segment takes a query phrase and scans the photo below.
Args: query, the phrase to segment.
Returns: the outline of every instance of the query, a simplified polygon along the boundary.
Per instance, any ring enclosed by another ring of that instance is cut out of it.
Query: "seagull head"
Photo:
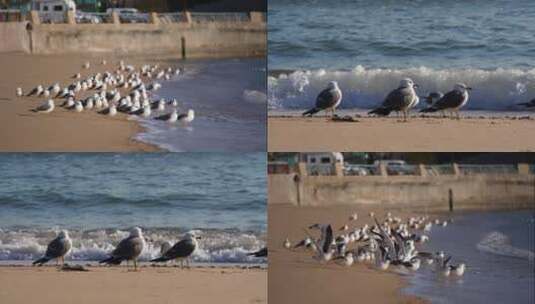
[[[469,90],[472,90],[472,88],[467,86],[466,84],[462,83],[458,83],[454,85],[454,89],[458,91],[463,92],[463,93]]]
[[[130,236],[135,237],[140,237],[141,239],[142,235],[142,231],[141,228],[137,227],[133,227],[135,228],[132,228],[130,232]]]
[[[401,88],[417,88],[418,86],[418,85],[414,83],[412,79],[408,78],[405,78],[401,80],[399,86]]]
[[[68,239],[69,237],[68,231],[66,230],[62,230],[58,233],[58,237],[64,239]]]
[[[191,232],[186,233],[185,237],[186,239],[195,240],[200,240],[201,238],[201,237],[197,235],[194,231],[189,231]]]
[[[193,120],[195,115],[194,110],[190,109],[189,109],[187,113],[188,120],[191,120],[189,121]]]
[[[338,83],[335,81],[330,81],[328,84],[328,88],[332,90],[334,89],[338,89]]]

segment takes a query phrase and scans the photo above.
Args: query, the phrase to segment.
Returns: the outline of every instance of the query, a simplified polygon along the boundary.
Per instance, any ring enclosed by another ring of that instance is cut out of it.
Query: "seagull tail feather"
[[[41,265],[49,261],[51,259],[47,257],[43,257],[37,260],[32,263],[34,265],[38,264]]]
[[[161,257],[154,259],[150,260],[150,262],[165,262],[169,260],[168,258],[161,256],[163,257]]]
[[[121,263],[122,261],[122,259],[118,257],[113,257],[113,256],[106,259],[99,261],[100,264],[106,263],[107,264],[117,265]]]
[[[390,114],[391,110],[391,109],[383,107],[379,107],[367,113],[370,114],[376,114],[380,116],[388,116]]]
[[[302,116],[306,116],[307,115],[311,116],[317,113],[322,109],[316,107],[314,108],[313,108],[303,113]]]

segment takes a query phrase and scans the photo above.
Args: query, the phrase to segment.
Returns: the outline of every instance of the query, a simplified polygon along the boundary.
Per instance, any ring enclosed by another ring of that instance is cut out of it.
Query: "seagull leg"
[[[134,271],[137,271],[137,259],[134,259],[133,261],[134,267]]]

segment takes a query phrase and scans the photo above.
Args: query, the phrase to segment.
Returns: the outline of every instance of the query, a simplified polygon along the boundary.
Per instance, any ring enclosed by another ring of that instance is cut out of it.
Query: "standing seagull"
[[[53,259],[57,259],[58,264],[60,259],[64,265],[64,257],[70,250],[72,246],[72,242],[68,235],[68,231],[62,230],[55,239],[50,242],[47,248],[45,255],[41,258],[33,262],[33,266],[37,264],[40,266],[44,264]]]
[[[137,270],[137,259],[142,252],[145,244],[141,229],[138,227],[134,227],[131,231],[129,237],[122,240],[111,254],[109,258],[99,261],[99,263],[104,263],[114,265],[119,265],[122,261],[127,260],[127,268],[128,266],[128,261],[133,259],[134,269]]]
[[[460,119],[459,110],[461,108],[468,102],[469,97],[468,90],[472,90],[472,88],[463,83],[459,83],[455,85],[453,90],[447,93],[434,104],[430,107],[422,110],[419,112],[426,113],[441,111],[449,111],[453,114],[455,111],[458,120]]]
[[[197,240],[202,238],[198,237],[200,236],[196,236],[191,232],[186,234],[185,238],[180,241],[164,253],[163,253],[161,257],[151,260],[151,262],[166,262],[173,259],[177,259],[180,260],[181,268],[183,268],[183,261],[185,258],[188,269],[189,267],[189,258],[193,252],[194,252],[198,245]]]
[[[380,116],[387,116],[393,111],[400,111],[403,113],[404,121],[407,121],[408,113],[409,109],[417,103],[418,97],[415,91],[418,85],[413,82],[410,78],[406,78],[401,80],[398,88],[390,92],[387,96],[383,102],[381,106],[369,112],[368,114],[376,114]]]
[[[33,112],[48,113],[52,112],[53,111],[55,107],[54,102],[52,99],[50,99],[45,102],[45,103],[34,109],[32,109]]]
[[[317,97],[315,107],[303,113],[302,115],[305,116],[307,115],[312,116],[322,110],[326,111],[329,110],[332,112],[332,116],[334,116],[335,111],[341,102],[342,98],[342,93],[336,81],[330,81],[327,88],[320,92],[320,93]]]

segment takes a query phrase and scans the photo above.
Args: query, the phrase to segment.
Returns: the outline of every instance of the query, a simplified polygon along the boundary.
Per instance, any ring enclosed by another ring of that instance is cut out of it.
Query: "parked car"
[[[42,23],[64,23],[67,11],[72,11],[76,13],[76,5],[74,1],[70,0],[43,0],[41,1],[33,1],[31,6],[33,10],[37,11],[40,17]]]
[[[111,15],[115,11],[118,15],[121,23],[149,23],[148,16],[145,14],[140,13],[137,9],[133,8],[110,8],[108,9],[107,9],[106,13]]]
[[[75,16],[76,22],[77,23],[87,23],[96,24],[103,23],[104,20],[99,16],[88,13],[77,11]]]
[[[375,166],[379,167],[380,164],[384,164],[386,168],[388,176],[389,175],[411,175],[415,174],[414,169],[413,167],[408,165],[405,161],[401,160],[381,160],[379,161],[375,161],[374,164]]]

